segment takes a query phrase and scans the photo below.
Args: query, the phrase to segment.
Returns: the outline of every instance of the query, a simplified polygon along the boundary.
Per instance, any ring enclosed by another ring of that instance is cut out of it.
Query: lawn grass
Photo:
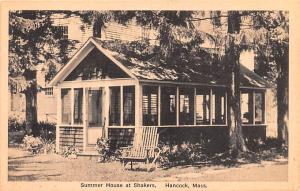
[[[124,169],[119,162],[99,163],[95,160],[86,158],[68,159],[56,154],[39,155],[35,156],[32,155],[28,152],[13,148],[9,148],[8,151],[8,180],[11,181],[128,181],[132,182],[145,181],[151,181],[178,180],[182,181],[209,180],[219,181],[238,180],[242,178],[241,173],[247,174],[246,178],[250,180],[255,179],[262,181],[266,179],[269,180],[279,180],[287,178],[287,163],[283,164],[278,164],[278,168],[272,168],[262,165],[259,168],[256,164],[252,174],[249,170],[249,166],[246,168],[228,168],[220,165],[206,166],[192,166],[188,165],[184,166],[179,166],[166,169],[158,168],[151,172],[146,172],[146,167],[142,165],[134,165],[135,170],[124,170]],[[266,176],[267,171],[270,171],[273,176]],[[131,168],[129,164],[127,168]]]

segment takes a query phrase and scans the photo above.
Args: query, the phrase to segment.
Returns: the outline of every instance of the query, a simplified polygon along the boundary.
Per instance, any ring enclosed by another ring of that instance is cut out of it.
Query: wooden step
[[[88,158],[90,160],[96,161],[98,160],[100,156],[98,152],[96,151],[86,151],[84,152],[78,153],[77,157],[80,158]]]
[[[96,151],[96,145],[87,145],[85,151]]]
[[[100,156],[100,154],[96,151],[84,151],[86,152],[82,152],[78,153],[78,156]]]

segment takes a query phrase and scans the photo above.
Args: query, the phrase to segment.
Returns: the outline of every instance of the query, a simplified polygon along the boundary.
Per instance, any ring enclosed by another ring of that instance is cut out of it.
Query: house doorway
[[[104,127],[103,108],[103,88],[89,88],[87,91],[87,99],[88,97],[87,104],[87,120],[88,118],[87,125],[87,144],[90,145],[95,145],[97,140],[98,137],[99,139],[102,135],[102,132]]]

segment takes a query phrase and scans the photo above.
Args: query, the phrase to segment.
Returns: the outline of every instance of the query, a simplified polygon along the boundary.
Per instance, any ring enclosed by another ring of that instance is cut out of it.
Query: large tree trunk
[[[239,33],[240,29],[240,17],[239,12],[235,11],[228,11],[228,36],[226,45],[225,49],[226,65],[226,69],[228,76],[228,114],[229,140],[229,151],[232,155],[237,156],[241,152],[248,151],[244,141],[242,131],[241,111],[240,104],[240,65],[239,63],[240,49],[235,43],[235,36]]]
[[[278,112],[277,121],[278,135],[278,139],[283,145],[284,146],[288,146],[288,88],[282,82],[278,82],[277,87],[277,104],[278,102],[277,109],[277,114]]]
[[[282,143],[282,147],[288,146],[288,51],[285,51],[285,53],[281,58],[276,61],[277,62],[278,70],[279,75],[277,79],[277,120],[278,140]]]
[[[26,121],[26,132],[27,134],[31,134],[35,136],[37,136],[39,135],[39,131],[37,128],[37,106],[36,108],[37,102],[37,85],[35,79],[35,72],[29,71],[28,71],[24,74],[25,80],[30,83],[26,83],[29,84],[30,84],[24,92],[25,96],[26,104],[26,115],[25,113]]]

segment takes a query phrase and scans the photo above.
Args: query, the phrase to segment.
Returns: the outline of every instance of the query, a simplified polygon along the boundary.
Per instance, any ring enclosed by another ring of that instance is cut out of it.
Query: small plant
[[[66,158],[72,159],[76,159],[79,152],[79,149],[77,148],[73,145],[69,146],[67,146],[62,149],[62,155]]]
[[[197,143],[193,144],[193,143],[186,142],[181,144],[171,146],[167,145],[161,145],[160,164],[163,166],[171,166],[183,164],[194,164],[199,162],[206,161],[208,156],[204,147],[203,144]]]
[[[107,138],[105,138],[101,137],[103,138],[98,138],[97,141],[96,145],[96,149],[100,155],[99,162],[104,162],[108,161],[108,160],[110,157],[111,152],[110,151],[109,139]]]
[[[33,155],[34,153],[34,155],[39,153],[43,146],[43,142],[41,138],[39,137],[34,137],[30,135],[31,136],[26,135],[23,139],[21,146],[21,148],[26,149],[24,150],[30,151]]]
[[[53,140],[42,139],[42,143],[43,145],[41,149],[41,153],[46,154],[50,153],[54,153],[56,152],[55,147],[55,141]]]
[[[44,139],[40,137],[34,137],[31,135],[26,135],[23,139],[21,146],[21,148],[26,149],[24,150],[30,151],[33,155],[44,153],[42,154],[47,154],[50,152],[54,153],[55,151],[55,142],[54,140],[50,140]]]
[[[118,156],[122,154],[118,151],[120,150],[113,150],[110,145],[110,140],[107,138],[105,138],[101,137],[103,138],[98,138],[97,141],[96,145],[96,149],[100,155],[98,162],[104,162],[113,161],[119,158]]]

